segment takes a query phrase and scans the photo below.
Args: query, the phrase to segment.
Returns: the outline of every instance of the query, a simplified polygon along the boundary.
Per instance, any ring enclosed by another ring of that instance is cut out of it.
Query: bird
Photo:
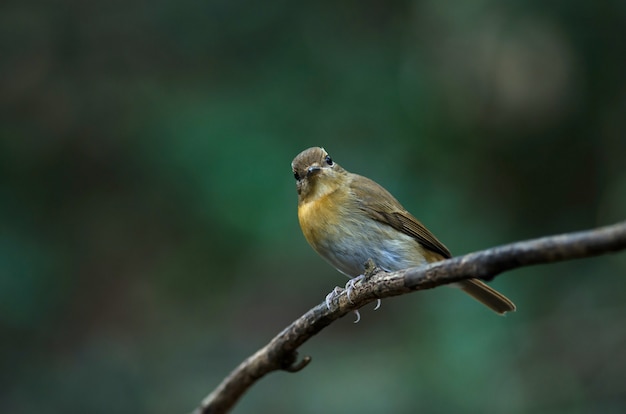
[[[312,248],[335,268],[353,281],[363,277],[366,262],[370,259],[382,270],[391,272],[443,260],[452,257],[450,251],[418,220],[410,213],[382,186],[369,178],[349,172],[336,163],[323,147],[311,147],[299,153],[293,160],[291,165],[295,180],[298,197],[298,219],[303,235]],[[462,290],[495,312],[502,315],[516,309],[514,303],[504,295],[477,279],[467,279],[456,283]]]

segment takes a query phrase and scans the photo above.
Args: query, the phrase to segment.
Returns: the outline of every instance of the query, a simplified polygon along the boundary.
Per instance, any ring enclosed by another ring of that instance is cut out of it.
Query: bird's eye
[[[298,181],[300,181],[300,174],[299,176],[298,172],[294,171],[294,178]]]
[[[329,156],[331,155],[326,155],[325,160],[326,163],[331,166],[333,165],[333,161],[331,157]]]

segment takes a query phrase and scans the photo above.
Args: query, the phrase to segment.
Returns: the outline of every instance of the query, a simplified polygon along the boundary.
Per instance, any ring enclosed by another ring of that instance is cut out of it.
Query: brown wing
[[[403,233],[412,237],[425,248],[445,258],[451,258],[449,250],[427,229],[414,217],[388,192],[382,187],[373,181],[364,177],[353,174],[351,189],[359,201],[359,207],[373,219],[386,224]],[[471,279],[460,282],[461,288],[467,293],[491,309],[500,314],[510,311],[515,311],[516,307],[508,298],[476,279]]]
[[[352,174],[351,189],[359,201],[359,207],[373,219],[380,222],[388,225],[416,239],[423,247],[440,255],[444,258],[450,258],[451,254],[447,248],[421,223],[406,210],[402,206],[390,193],[377,183],[365,177],[354,174]]]

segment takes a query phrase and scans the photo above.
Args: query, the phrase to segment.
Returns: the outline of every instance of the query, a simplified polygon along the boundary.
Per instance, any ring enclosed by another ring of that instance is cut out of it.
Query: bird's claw
[[[325,299],[325,303],[328,310],[331,310],[331,305],[334,300],[341,294],[345,291],[347,298],[350,303],[354,303],[351,298],[351,293],[355,287],[355,285],[365,279],[366,279],[366,275],[362,274],[349,280],[346,284],[345,289],[340,287],[335,287],[331,292],[326,295]],[[358,310],[354,310],[356,318],[353,323],[358,323],[361,318],[360,314]],[[377,304],[374,310],[380,309],[381,304],[381,299],[377,299]]]
[[[366,275],[362,274],[358,276],[351,279],[347,282],[345,287],[347,298],[350,303],[353,303],[350,296],[352,291],[357,283],[365,279],[365,276]]]
[[[326,295],[325,300],[326,306],[328,310],[331,310],[331,304],[335,299],[338,296],[345,290],[337,286],[330,293]]]

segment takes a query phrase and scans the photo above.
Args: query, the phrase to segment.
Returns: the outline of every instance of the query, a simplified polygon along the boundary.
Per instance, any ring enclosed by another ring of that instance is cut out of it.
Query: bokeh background
[[[312,252],[299,231],[291,159],[308,146],[323,145],[343,167],[380,181],[457,255],[517,240],[609,224],[626,218],[626,7],[624,1],[400,1],[140,1],[9,1],[0,5],[0,411],[6,413],[179,413],[191,411],[235,366],[346,279]],[[626,254],[621,254],[560,264],[527,268],[503,275],[492,283],[516,302],[519,311],[502,319],[453,289],[435,289],[385,301],[378,312],[366,307],[357,326],[350,316],[337,322],[301,348],[314,362],[299,374],[275,373],[260,381],[237,406],[234,413],[529,413],[620,413],[626,410]]]

